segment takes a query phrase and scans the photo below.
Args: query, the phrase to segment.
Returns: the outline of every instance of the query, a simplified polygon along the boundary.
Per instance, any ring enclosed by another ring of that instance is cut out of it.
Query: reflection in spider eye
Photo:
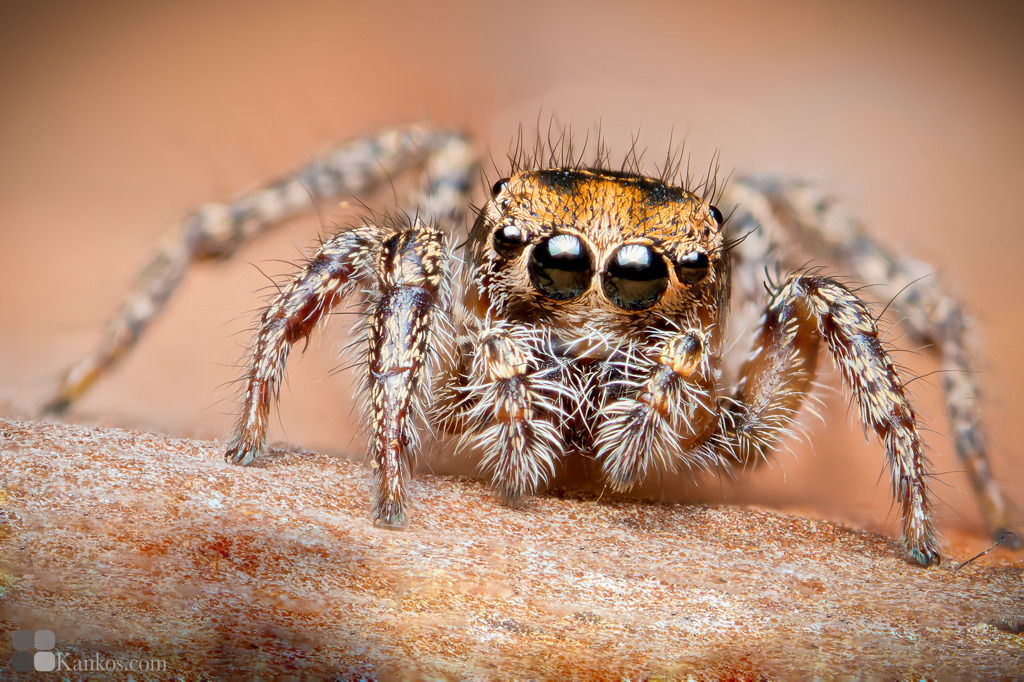
[[[494,249],[503,259],[510,260],[519,256],[525,246],[528,242],[528,238],[524,231],[518,226],[514,224],[507,224],[496,230],[493,236],[492,243]]]
[[[698,251],[693,251],[685,254],[677,260],[675,269],[677,277],[681,283],[689,285],[697,283],[705,277],[708,271],[709,265],[709,259],[706,253]]]
[[[612,256],[603,277],[603,285],[605,294],[614,305],[625,310],[641,310],[656,304],[668,286],[668,269],[663,258],[648,246],[637,244],[628,244],[619,248]]]
[[[568,300],[578,297],[588,289],[593,275],[592,258],[584,243],[574,235],[563,234],[554,236],[542,242],[535,247],[531,256],[529,270],[532,283],[543,295],[556,300]]]

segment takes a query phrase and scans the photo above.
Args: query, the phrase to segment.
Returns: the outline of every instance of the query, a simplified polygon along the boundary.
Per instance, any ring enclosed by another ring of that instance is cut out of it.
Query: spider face
[[[585,327],[634,336],[665,329],[669,321],[709,327],[723,318],[721,303],[729,297],[729,259],[723,248],[722,213],[692,192],[647,177],[601,170],[552,169],[521,172],[494,184],[491,197],[481,211],[471,234],[470,249],[474,280],[480,292],[480,308],[509,321],[538,321],[572,335]]]

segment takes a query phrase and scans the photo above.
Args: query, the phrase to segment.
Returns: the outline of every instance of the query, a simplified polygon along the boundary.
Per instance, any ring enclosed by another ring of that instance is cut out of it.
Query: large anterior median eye
[[[578,297],[589,288],[593,274],[592,258],[584,243],[577,236],[564,234],[554,236],[538,244],[533,251],[530,260],[529,271],[532,283],[545,296],[557,300],[568,300]]]
[[[669,282],[667,266],[663,258],[648,246],[636,244],[628,244],[621,247],[613,254],[603,275],[603,285],[605,294],[614,305],[625,310],[642,310],[655,304],[666,290]]]

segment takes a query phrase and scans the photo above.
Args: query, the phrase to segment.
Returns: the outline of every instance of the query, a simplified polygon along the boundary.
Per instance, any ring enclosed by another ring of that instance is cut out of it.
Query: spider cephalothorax
[[[875,433],[886,451],[909,557],[925,566],[940,560],[929,511],[926,461],[914,411],[866,304],[839,280],[807,271],[775,282],[764,273],[779,267],[792,269],[801,251],[786,245],[803,241],[861,274],[889,268],[888,296],[919,276],[920,263],[896,257],[870,241],[852,222],[802,183],[738,178],[719,196],[712,179],[696,187],[667,173],[655,179],[641,174],[635,153],[618,172],[608,169],[602,149],[594,168],[579,164],[570,150],[513,158],[513,173],[495,183],[467,238],[454,247],[463,224],[477,156],[462,136],[413,127],[340,147],[293,175],[234,202],[197,211],[179,226],[180,236],[154,261],[112,326],[107,343],[72,372],[50,407],[63,409],[132,343],[193,259],[228,252],[241,241],[317,199],[368,187],[411,165],[423,165],[425,180],[408,219],[368,220],[326,238],[293,279],[279,288],[262,315],[245,366],[239,421],[226,453],[228,461],[247,465],[265,448],[268,411],[278,390],[289,351],[346,299],[367,311],[362,328],[369,452],[375,477],[373,519],[386,527],[404,524],[408,505],[405,482],[418,449],[418,420],[458,438],[459,446],[472,451],[506,503],[543,489],[561,460],[579,455],[597,460],[605,484],[616,490],[630,489],[651,474],[681,467],[718,470],[755,464],[771,456],[791,429],[814,379],[820,346],[825,349],[841,372],[865,429]],[[1005,508],[987,468],[969,373],[963,372],[946,381],[959,444],[993,530],[1006,525]],[[962,316],[954,302],[932,288],[893,303],[918,338],[941,338],[945,361],[966,371]],[[753,349],[737,369],[724,360],[730,311],[753,326]],[[770,298],[757,323],[748,314],[766,287]],[[730,209],[729,221],[713,202]]]

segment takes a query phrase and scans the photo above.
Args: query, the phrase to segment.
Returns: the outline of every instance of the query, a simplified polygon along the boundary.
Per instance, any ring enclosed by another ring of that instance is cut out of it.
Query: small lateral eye
[[[677,260],[675,269],[677,277],[681,283],[689,285],[697,283],[705,277],[708,271],[709,265],[709,259],[706,253],[698,251],[693,251],[685,254]]]
[[[593,274],[593,263],[591,255],[582,240],[575,235],[563,234],[554,236],[538,244],[533,250],[530,261],[529,270],[531,281],[538,291],[551,299],[560,300],[570,300],[578,297],[589,289]]]
[[[722,213],[717,207],[713,205],[709,205],[709,211],[712,217],[716,223],[718,227],[722,227],[724,223],[724,218]]]
[[[500,257],[509,260],[519,256],[528,242],[528,238],[524,231],[516,224],[507,224],[498,228],[494,233],[492,243],[494,249]]]
[[[495,182],[491,189],[491,193],[492,197],[496,197],[501,191],[503,191],[510,178],[504,177]]]
[[[603,275],[603,285],[606,296],[616,306],[625,310],[642,310],[655,304],[662,296],[669,284],[668,269],[664,259],[649,246],[637,244],[628,244],[621,247],[613,254]]]

